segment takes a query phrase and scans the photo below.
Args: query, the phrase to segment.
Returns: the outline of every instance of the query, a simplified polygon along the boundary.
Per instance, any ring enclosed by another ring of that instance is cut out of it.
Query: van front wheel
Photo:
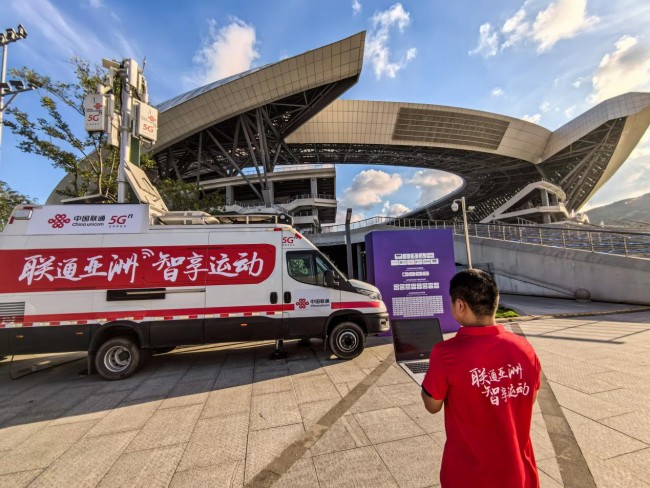
[[[143,352],[132,340],[126,337],[115,337],[108,340],[101,345],[98,350],[95,357],[95,366],[97,371],[104,379],[111,380],[117,380],[126,378],[133,374],[139,366]]]
[[[332,352],[340,359],[352,359],[360,355],[365,346],[365,335],[362,329],[356,323],[350,322],[342,322],[334,327],[330,334],[329,341],[329,345]]]

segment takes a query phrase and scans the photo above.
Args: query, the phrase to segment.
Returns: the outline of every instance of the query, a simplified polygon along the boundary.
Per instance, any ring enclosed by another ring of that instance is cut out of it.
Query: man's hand
[[[421,394],[425,407],[427,411],[433,414],[438,413],[442,408],[444,400],[438,400],[431,397],[423,390],[422,390]]]

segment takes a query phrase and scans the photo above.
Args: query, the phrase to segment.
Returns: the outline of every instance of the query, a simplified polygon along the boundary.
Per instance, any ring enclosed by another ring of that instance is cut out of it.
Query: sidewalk
[[[270,361],[271,344],[234,344],[187,348],[153,358],[146,368],[128,380],[107,383],[96,376],[79,376],[86,364],[81,359],[10,381],[7,360],[0,362],[0,487],[166,486],[383,487],[437,487],[440,460],[445,439],[442,414],[430,415],[422,408],[419,388],[392,362],[390,338],[371,338],[363,355],[352,361],[339,361],[322,352],[322,343],[314,340],[311,349],[289,342],[287,360]],[[549,384],[598,487],[647,487],[650,473],[650,311],[611,316],[532,320],[517,324],[537,349]],[[571,465],[558,458],[552,438],[559,429],[547,424],[541,408],[535,406],[533,439],[543,487],[572,486]],[[13,370],[27,372],[36,359],[14,361]]]

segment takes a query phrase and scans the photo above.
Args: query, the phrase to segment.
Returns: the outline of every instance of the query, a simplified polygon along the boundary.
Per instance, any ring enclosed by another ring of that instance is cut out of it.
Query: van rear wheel
[[[139,367],[143,358],[143,352],[134,341],[126,337],[115,337],[109,339],[100,346],[95,357],[95,366],[98,373],[104,378],[108,380],[118,380],[126,378],[132,375]]]
[[[342,322],[334,327],[330,333],[329,344],[331,350],[339,359],[352,359],[360,355],[365,347],[365,342],[366,336],[360,326],[353,322]]]

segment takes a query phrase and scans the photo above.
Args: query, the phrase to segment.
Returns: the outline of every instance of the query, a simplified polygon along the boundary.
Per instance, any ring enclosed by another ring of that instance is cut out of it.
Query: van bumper
[[[366,315],[368,330],[368,335],[378,334],[389,330],[389,316],[387,312]]]

